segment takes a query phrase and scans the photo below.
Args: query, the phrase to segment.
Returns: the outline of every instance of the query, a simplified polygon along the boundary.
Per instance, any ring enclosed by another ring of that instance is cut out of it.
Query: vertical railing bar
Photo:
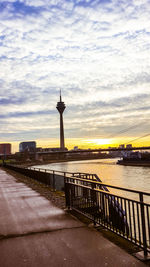
[[[108,195],[106,193],[105,197],[106,209],[106,225],[108,229]]]
[[[106,197],[105,193],[103,193],[103,197],[104,207],[104,225],[106,228],[106,203],[105,205],[106,201],[105,197]]]
[[[121,221],[119,209],[120,205],[119,200],[121,198],[117,197],[118,213],[118,226],[119,234],[121,234]]]
[[[143,199],[143,194],[141,193],[139,194],[140,200],[141,204],[140,202],[141,214],[142,229],[143,240],[144,254],[144,256],[147,256],[148,252],[147,251],[147,246],[146,233],[145,218],[144,206]]]
[[[120,200],[121,198],[121,206],[123,211],[124,211],[123,204],[123,200],[121,196]],[[125,229],[123,232],[123,238],[125,235]],[[124,222],[124,216],[122,212],[123,220]]]
[[[99,223],[101,224],[102,217],[102,213],[101,202],[101,192],[99,192],[99,212],[100,210]]]
[[[125,212],[126,220],[126,224],[127,224],[126,228],[127,240],[129,236],[129,231],[128,227],[129,229],[128,224],[128,219],[127,206],[126,199],[124,199]]]
[[[98,211],[98,215],[97,219],[98,225],[100,222],[100,207],[99,203],[100,205],[99,200],[99,192],[97,192],[97,199]]]
[[[55,171],[53,171],[53,189],[55,192]]]
[[[134,231],[135,245],[137,243],[136,234],[136,230],[135,217],[134,203],[134,201],[132,201],[132,205],[133,215],[133,221]]]
[[[102,223],[104,214],[103,209],[103,201],[102,192],[100,192],[100,204],[101,212],[101,216],[100,221],[102,225]]]
[[[116,196],[114,196],[114,206],[115,214],[114,212],[115,218],[114,217],[115,227],[115,231],[118,235],[118,228],[117,227],[118,219],[116,215],[117,208],[116,203],[117,203]]]
[[[116,216],[116,233],[118,234],[119,231],[117,226],[118,224],[118,216]],[[117,195],[115,198],[115,204],[114,206],[117,212],[118,209],[117,200]],[[116,214],[115,213],[115,215],[116,215]]]
[[[105,204],[104,197],[104,193],[100,192],[102,193],[102,197],[103,209],[103,225],[105,225]]]
[[[116,220],[114,209],[115,211],[115,197],[116,196],[112,197],[112,201],[113,205],[112,205],[113,219],[113,231],[116,232],[115,222],[115,218]]]
[[[147,209],[147,218],[148,228],[149,242],[149,247],[150,245],[150,226],[149,213],[148,206],[146,207]]]
[[[130,200],[128,200],[128,204],[129,216],[129,220],[130,228],[131,238],[131,242],[132,240],[132,228],[131,219],[131,215],[130,204]]]
[[[110,197],[111,196],[107,195],[107,227],[110,231],[111,226],[110,228],[111,224],[110,223],[110,215],[109,210],[110,212],[109,208],[110,204]]]
[[[111,197],[111,209],[112,215],[111,213],[112,218],[112,222],[113,232],[114,230],[114,215],[113,208],[113,204],[112,195]]]
[[[116,210],[116,196],[114,196],[114,210]],[[115,223],[116,223],[118,219],[116,218],[116,214],[115,213],[117,212],[114,213],[115,217],[114,219]],[[115,228],[114,228],[116,233],[118,234],[118,230],[115,224]]]
[[[139,209],[139,205],[140,204],[136,203],[137,209],[137,216],[138,226],[139,240],[139,244],[141,247],[141,231],[140,222]]]

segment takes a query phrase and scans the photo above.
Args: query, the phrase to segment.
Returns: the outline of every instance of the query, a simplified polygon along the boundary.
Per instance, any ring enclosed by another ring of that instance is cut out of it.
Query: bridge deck
[[[0,266],[7,267],[19,266],[20,267],[24,266],[28,267],[51,266],[55,267],[64,266],[91,266],[145,266],[145,265],[129,254],[103,237],[100,233],[91,228],[89,228],[74,218],[69,215],[63,210],[56,207],[49,201],[33,190],[24,184],[19,182],[12,176],[1,169],[0,170],[0,209],[1,213],[0,224]]]

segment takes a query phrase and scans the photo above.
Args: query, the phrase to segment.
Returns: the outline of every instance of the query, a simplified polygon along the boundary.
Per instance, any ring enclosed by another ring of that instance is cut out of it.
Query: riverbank
[[[13,162],[9,161],[8,163],[6,160],[6,164],[10,164],[17,165],[24,167],[29,167],[33,166],[37,165],[35,166],[40,165],[38,166],[43,165],[45,165],[53,163],[59,163],[66,162],[77,161],[75,160],[68,160],[70,159],[64,160],[60,160],[56,159],[54,160],[38,161],[26,161],[22,162],[18,161],[14,162],[13,160]],[[0,167],[3,167],[3,163],[1,161],[0,163]]]
[[[68,158],[64,159],[58,159],[54,158],[56,159],[38,160],[33,160],[19,161],[9,160],[5,160],[6,164],[10,164],[19,165],[25,167],[27,167],[37,165],[44,165],[54,163],[71,162],[78,161],[101,160],[114,159],[114,157],[101,157],[97,156],[93,157],[94,156],[90,157],[85,156],[83,157]],[[3,166],[3,162],[4,161],[0,160],[0,166]]]

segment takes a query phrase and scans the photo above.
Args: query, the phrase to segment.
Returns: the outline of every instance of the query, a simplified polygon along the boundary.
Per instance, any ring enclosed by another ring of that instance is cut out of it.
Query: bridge
[[[31,156],[31,158],[34,159],[42,161],[44,157],[45,158],[50,159],[54,158],[58,159],[60,158],[62,159],[69,155],[75,156],[76,155],[81,155],[81,156],[85,154],[91,156],[95,154],[96,155],[97,153],[97,155],[103,152],[111,152],[131,151],[135,151],[150,150],[150,146],[143,146],[141,147],[135,147],[117,148],[113,147],[111,148],[107,148],[91,149],[67,150],[49,151],[48,151],[28,152],[26,156],[27,158],[30,154]],[[17,156],[14,154],[10,154],[12,155],[6,155],[5,154],[5,159],[14,158]],[[2,160],[4,156],[4,155],[1,155]]]
[[[121,148],[108,148],[90,149],[75,150],[63,151],[42,151],[36,152],[35,156],[36,160],[44,161],[42,160],[45,159],[49,159],[53,157],[54,158],[60,159],[64,159],[65,157],[70,156],[70,158],[74,156],[74,159],[76,155],[77,157],[77,158],[84,156],[86,152],[86,156],[88,156],[92,158],[97,155],[99,155],[103,152],[112,152],[119,151],[117,152],[126,151],[130,151],[145,150],[149,150],[150,148],[150,146],[144,146],[142,147]]]
[[[83,153],[87,152],[85,153],[97,152],[97,153],[101,152],[118,151],[130,151],[145,150],[149,150],[150,148],[150,146],[141,146],[143,147],[139,147],[123,148],[107,148],[91,149],[87,149],[77,150],[61,151],[62,150],[58,151],[43,151],[35,152],[39,155],[50,154],[65,154],[69,153],[70,154]]]

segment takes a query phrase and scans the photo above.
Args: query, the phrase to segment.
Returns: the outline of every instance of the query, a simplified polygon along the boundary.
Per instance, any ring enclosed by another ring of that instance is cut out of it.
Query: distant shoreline
[[[99,157],[95,158],[85,158],[87,157],[83,158],[69,159],[58,159],[52,160],[40,161],[36,161],[22,162],[18,162],[8,163],[9,164],[19,165],[25,167],[36,166],[34,165],[38,166],[37,165],[41,166],[39,165],[44,165],[56,163],[67,162],[79,161],[92,160],[97,160],[112,159],[116,159],[112,157],[97,158]],[[5,163],[7,164],[7,162]]]
[[[37,165],[41,166],[39,165],[44,165],[56,163],[67,162],[82,161],[88,160],[86,161],[93,160],[100,160],[109,159],[113,159],[111,158],[94,158],[88,159],[90,158],[86,159],[88,158],[84,158],[82,159],[72,159],[58,160],[52,160],[40,162],[32,162],[28,164],[29,163],[25,164],[21,164],[21,165],[25,165],[30,166]]]

